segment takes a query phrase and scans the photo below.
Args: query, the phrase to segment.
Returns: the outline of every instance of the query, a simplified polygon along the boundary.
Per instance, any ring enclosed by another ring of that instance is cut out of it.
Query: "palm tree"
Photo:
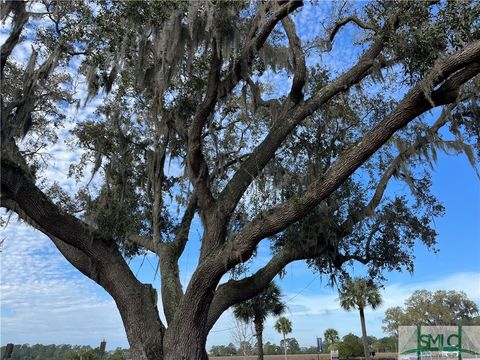
[[[258,356],[258,360],[263,360],[263,335],[264,323],[268,315],[280,316],[285,310],[285,305],[281,301],[281,290],[273,281],[264,291],[255,297],[234,306],[234,316],[238,319],[247,322],[253,321],[255,328],[255,335],[257,339]]]
[[[347,281],[340,290],[340,296],[339,298],[341,307],[348,311],[352,309],[359,309],[362,331],[362,336],[365,356],[365,360],[369,360],[368,341],[365,320],[364,309],[369,305],[373,310],[381,304],[382,300],[380,295],[379,288],[370,280],[363,278],[355,278],[357,279]]]
[[[277,331],[283,335],[283,342],[285,354],[285,359],[287,360],[287,348],[286,335],[292,332],[292,324],[290,320],[289,320],[285,317],[280,317],[277,321],[274,326]]]
[[[324,338],[326,343],[330,345],[331,345],[338,342],[339,340],[339,338],[338,331],[332,328],[329,328],[324,331]]]

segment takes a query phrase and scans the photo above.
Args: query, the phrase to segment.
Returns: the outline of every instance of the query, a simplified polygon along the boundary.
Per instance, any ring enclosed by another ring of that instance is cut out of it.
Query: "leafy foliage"
[[[129,294],[143,294],[143,285],[134,280],[126,259],[150,251],[161,257],[165,313],[185,332],[210,328],[215,318],[209,306],[214,301],[222,311],[264,288],[291,261],[302,260],[334,281],[347,279],[349,267],[356,261],[366,265],[369,277],[381,280],[385,270],[414,270],[414,245],[417,241],[435,251],[434,220],[445,212],[442,205],[432,194],[429,174],[441,152],[466,155],[475,169],[479,159],[478,76],[475,45],[480,38],[479,10],[471,1],[383,2],[374,1],[337,9],[319,3],[312,6],[324,12],[329,25],[312,35],[297,30],[297,11],[303,2],[223,1],[84,1],[66,2],[47,0],[37,4],[18,2],[2,7],[2,20],[8,20],[10,34],[1,50],[1,108],[2,174],[19,176],[22,180],[2,187],[2,205],[18,213],[26,222],[45,232],[75,266],[117,296],[124,290],[123,281],[110,281],[106,270],[132,282]],[[342,28],[351,22],[357,27],[353,54],[361,54],[356,64],[340,75],[336,62],[325,61],[325,53],[333,50]],[[201,244],[193,283],[182,289],[178,262],[189,241],[194,216],[199,215]],[[246,280],[247,261],[254,261],[258,244],[265,238],[270,240],[273,256],[257,289],[248,286],[234,298],[226,289],[246,283],[255,285],[255,277]],[[69,175],[77,184],[66,190],[52,177],[50,154],[67,142],[73,151]],[[186,320],[172,314],[179,309],[188,310],[192,300],[205,307]],[[38,197],[24,200],[16,186],[28,186]],[[422,114],[440,104],[445,105],[437,119]],[[226,284],[218,284],[228,271],[233,276]],[[121,310],[136,313],[116,298]],[[11,52],[23,46],[24,58]],[[391,192],[390,184],[407,186]],[[88,108],[89,116],[76,117]],[[281,80],[272,85],[271,74]],[[12,177],[2,176],[2,185]],[[167,327],[167,338],[175,327]]]
[[[79,359],[88,360],[124,360],[130,358],[129,350],[118,349],[110,352],[101,357],[98,347],[97,349],[93,349],[89,346],[67,345],[69,344],[59,345],[44,345],[36,344],[34,345],[24,344],[22,345],[15,345],[11,358],[13,360],[38,359],[65,360],[75,360]],[[1,347],[0,355],[3,356],[6,346]]]
[[[285,317],[280,317],[276,322],[274,326],[276,331],[278,332],[285,336],[292,332],[292,324],[290,320],[289,320]]]
[[[363,347],[362,343],[361,338],[351,333],[344,336],[341,341],[338,345],[339,356],[348,358],[353,357],[363,356]]]
[[[368,305],[374,309],[380,305],[382,301],[380,296],[379,289],[376,285],[369,280],[362,278],[355,278],[355,279],[347,281],[340,290],[340,304],[345,310],[358,309],[365,309]]]
[[[340,340],[339,337],[338,331],[332,328],[329,328],[324,331],[324,336],[325,348],[327,348],[331,345],[338,342]]]
[[[255,322],[263,323],[269,315],[280,316],[285,310],[285,306],[281,299],[281,290],[273,281],[263,292],[252,298],[244,302],[235,305],[233,311],[235,317],[246,322],[254,321]]]
[[[477,304],[473,301],[469,299],[463,291],[445,290],[440,290],[433,292],[425,290],[417,290],[406,300],[403,307],[393,307],[386,310],[383,329],[390,334],[394,335],[398,335],[398,327],[405,325],[456,325],[460,323],[467,324],[474,321],[475,317],[479,315],[479,310]]]
[[[237,354],[237,350],[234,344],[230,343],[230,344],[226,346],[222,345],[213,345],[210,351],[210,355],[215,356],[232,356]]]

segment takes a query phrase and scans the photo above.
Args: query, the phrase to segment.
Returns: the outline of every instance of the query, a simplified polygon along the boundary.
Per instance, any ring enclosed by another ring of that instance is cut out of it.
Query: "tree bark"
[[[208,311],[212,301],[215,289],[224,271],[224,266],[217,258],[206,260],[199,265],[192,278],[179,305],[176,310],[175,315],[166,332],[164,343],[164,360],[206,360],[208,357],[205,350],[207,336],[208,334],[207,323]]]
[[[192,319],[188,319],[184,318],[177,330],[170,327],[167,330],[167,335],[164,340],[164,355],[162,360],[208,360],[208,355],[206,351],[206,340],[208,333]]]
[[[264,359],[263,348],[263,319],[259,317],[255,317],[254,321],[257,343],[257,358],[258,360],[262,360]]]
[[[284,348],[285,360],[287,360],[288,359],[287,354],[287,349],[286,336],[284,332],[283,334],[284,344]]]
[[[369,360],[369,356],[368,341],[366,327],[365,321],[364,310],[361,306],[359,309],[361,323],[362,331],[362,338],[364,350],[365,358],[367,360]]]
[[[67,260],[84,274],[104,288],[112,297],[115,301],[120,313],[131,349],[133,360],[155,360],[162,359],[163,354],[162,343],[164,332],[164,327],[158,315],[156,291],[149,285],[143,284],[136,279],[120,253],[116,244],[109,240],[101,237],[80,220],[66,214],[47,198],[35,184],[33,179],[20,168],[7,159],[2,158],[1,175],[1,185],[2,189],[1,206],[16,212],[23,220],[49,237]]]
[[[139,360],[163,360],[163,337],[164,331],[160,323],[156,303],[152,302],[157,299],[153,294],[153,288],[146,287],[140,296],[123,299],[116,298],[115,300],[123,321],[131,351],[132,359]]]

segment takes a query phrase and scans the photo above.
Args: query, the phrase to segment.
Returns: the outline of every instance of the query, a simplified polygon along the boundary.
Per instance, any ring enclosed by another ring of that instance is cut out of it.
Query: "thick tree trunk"
[[[263,319],[256,317],[254,320],[255,328],[257,343],[257,358],[258,360],[262,360],[264,359],[263,348]]]
[[[164,341],[164,355],[163,360],[208,360],[208,356],[205,349],[207,334],[204,330],[197,326],[191,321],[184,319],[182,322],[181,330],[174,331],[171,327],[167,331],[167,335]]]
[[[208,312],[213,296],[215,287],[219,280],[220,276],[216,275],[217,271],[212,261],[210,264],[201,264],[194,274],[169,326],[166,332],[164,342],[164,360],[207,360],[208,358],[205,349],[208,332],[207,325]]]
[[[288,359],[287,354],[287,347],[286,338],[285,334],[283,334],[284,344],[284,348],[285,360],[287,360]]]
[[[359,308],[360,316],[362,331],[362,337],[364,350],[365,358],[367,360],[369,360],[369,356],[368,341],[366,328],[364,312],[363,308]]]
[[[163,360],[163,344],[164,328],[160,322],[153,289],[148,285],[142,293],[135,297],[129,299],[115,300],[122,318],[126,332],[133,360]]]

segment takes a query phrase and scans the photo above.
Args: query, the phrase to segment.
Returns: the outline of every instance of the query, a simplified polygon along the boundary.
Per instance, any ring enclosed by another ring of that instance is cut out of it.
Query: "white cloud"
[[[413,281],[407,284],[401,283],[394,283],[386,286],[381,292],[383,304],[374,311],[367,310],[372,313],[383,313],[387,307],[402,306],[405,300],[416,290],[425,289],[431,291],[442,290],[451,290],[464,291],[471,300],[480,301],[480,273],[470,272],[464,273],[455,273],[441,279],[436,279],[430,282],[415,282]],[[296,297],[288,303],[292,315],[323,315],[335,312],[343,312],[338,303],[338,294],[334,288],[330,291],[326,290],[320,294],[314,294],[310,293],[306,294],[286,293],[287,300],[292,297]]]
[[[316,336],[322,336],[325,329],[332,327],[338,330],[342,337],[350,332],[360,334],[359,314],[355,311],[347,312],[340,308],[338,301],[338,292],[334,289],[324,288],[319,291],[314,289],[303,293],[286,293],[286,299],[292,299],[288,304],[289,309],[287,315],[293,322],[293,336],[297,338],[302,346],[314,345]],[[444,278],[438,278],[428,282],[417,282],[412,278],[412,282],[404,283],[393,283],[385,287],[382,291],[383,305],[375,310],[367,309],[366,313],[367,327],[369,334],[379,337],[385,336],[381,328],[385,310],[390,307],[403,305],[405,300],[416,290],[424,289],[434,291],[442,289],[449,290],[464,291],[470,299],[480,303],[480,273],[470,272],[452,273]],[[266,339],[270,338],[278,344],[280,337],[273,329],[273,319],[269,319],[265,327]]]
[[[109,347],[126,346],[127,342],[121,319],[114,302],[103,290],[72,267],[59,253],[49,239],[42,234],[23,224],[14,221],[1,233],[5,241],[1,254],[0,271],[1,335],[2,343],[11,342],[19,344],[24,343],[64,343],[97,345],[103,338],[107,339]]]

